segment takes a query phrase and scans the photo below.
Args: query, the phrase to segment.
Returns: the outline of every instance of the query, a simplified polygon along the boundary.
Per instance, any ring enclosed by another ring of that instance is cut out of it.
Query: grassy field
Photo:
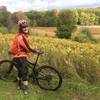
[[[31,32],[33,33],[33,32],[38,35],[42,35],[45,36],[43,35],[48,36],[55,36],[56,32],[54,31],[56,31],[56,27],[33,27],[35,28],[31,28]],[[99,37],[100,39],[100,26],[78,26],[76,32],[79,32],[77,33],[81,32],[82,29],[88,29],[96,39],[97,38]]]
[[[81,30],[85,29],[89,30],[92,35],[96,38],[100,38],[100,26],[95,26],[97,25],[93,26],[78,26],[76,32],[81,32]]]
[[[55,34],[56,28],[57,27],[34,27],[33,29],[32,27],[30,31],[33,33],[33,32],[38,35],[47,36],[55,36],[56,32]]]
[[[25,96],[22,92],[22,91],[17,90],[18,84],[17,86],[18,83],[5,82],[1,80],[0,81],[0,100],[100,100],[100,44],[82,43],[80,43],[68,40],[63,39],[51,38],[45,37],[31,36],[31,40],[32,46],[33,48],[37,48],[45,50],[48,53],[42,56],[41,55],[40,62],[41,64],[41,61],[46,64],[51,64],[60,71],[63,77],[63,82],[62,86],[59,90],[54,92],[52,91],[46,91],[39,88],[36,84],[32,83],[30,83],[31,93],[27,96]],[[5,34],[7,35],[0,35],[0,60],[3,59],[9,59],[9,57],[7,51],[10,45],[12,38],[13,40],[14,35],[10,34]],[[33,54],[32,57],[33,59]]]
[[[77,27],[77,31],[79,31],[79,32],[83,29],[88,29],[91,33],[96,35],[100,35],[100,26],[98,25],[99,26],[96,25],[92,26],[94,25],[90,26],[79,26]]]
[[[17,90],[17,83],[12,83],[8,82],[0,81],[0,100],[100,100],[100,87],[96,87],[93,85],[82,83],[83,82],[72,80],[74,81],[70,80],[63,80],[63,82],[62,86],[59,90],[55,91],[46,91],[41,89],[35,84],[30,83],[30,87],[31,91],[29,95],[25,96],[22,92],[21,90]]]

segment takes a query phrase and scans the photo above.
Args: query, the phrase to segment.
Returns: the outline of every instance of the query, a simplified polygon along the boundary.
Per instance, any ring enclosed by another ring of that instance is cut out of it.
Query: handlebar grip
[[[31,49],[29,50],[33,53],[41,54],[44,54],[44,51]]]

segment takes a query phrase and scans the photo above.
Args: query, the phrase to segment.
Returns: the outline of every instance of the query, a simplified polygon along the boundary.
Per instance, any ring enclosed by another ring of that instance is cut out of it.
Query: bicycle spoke
[[[38,79],[38,85],[42,88],[48,90],[55,90],[61,86],[62,80],[60,75],[59,74],[54,68],[46,66],[41,67],[38,71],[39,71],[38,74],[37,81]]]

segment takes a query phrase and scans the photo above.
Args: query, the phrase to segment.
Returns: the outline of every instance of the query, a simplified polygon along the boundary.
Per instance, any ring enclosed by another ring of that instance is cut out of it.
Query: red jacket
[[[21,33],[20,34],[16,34],[15,38],[14,38],[12,45],[9,51],[13,55],[14,59],[15,57],[27,57],[30,51],[29,51],[29,49],[26,47],[25,43],[24,44],[23,37],[22,36],[24,36],[25,39],[26,39],[26,41],[27,41],[28,45],[30,45],[30,41],[29,41],[29,38],[27,34]],[[23,48],[21,48],[21,45]],[[24,49],[23,49],[24,48]]]

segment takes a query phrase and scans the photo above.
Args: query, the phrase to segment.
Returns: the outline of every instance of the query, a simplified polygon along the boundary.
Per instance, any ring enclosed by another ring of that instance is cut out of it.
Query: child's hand
[[[45,52],[40,50],[31,49],[31,52],[39,54],[43,54]]]
[[[36,53],[41,54],[45,53],[44,52],[40,50],[36,50]]]

